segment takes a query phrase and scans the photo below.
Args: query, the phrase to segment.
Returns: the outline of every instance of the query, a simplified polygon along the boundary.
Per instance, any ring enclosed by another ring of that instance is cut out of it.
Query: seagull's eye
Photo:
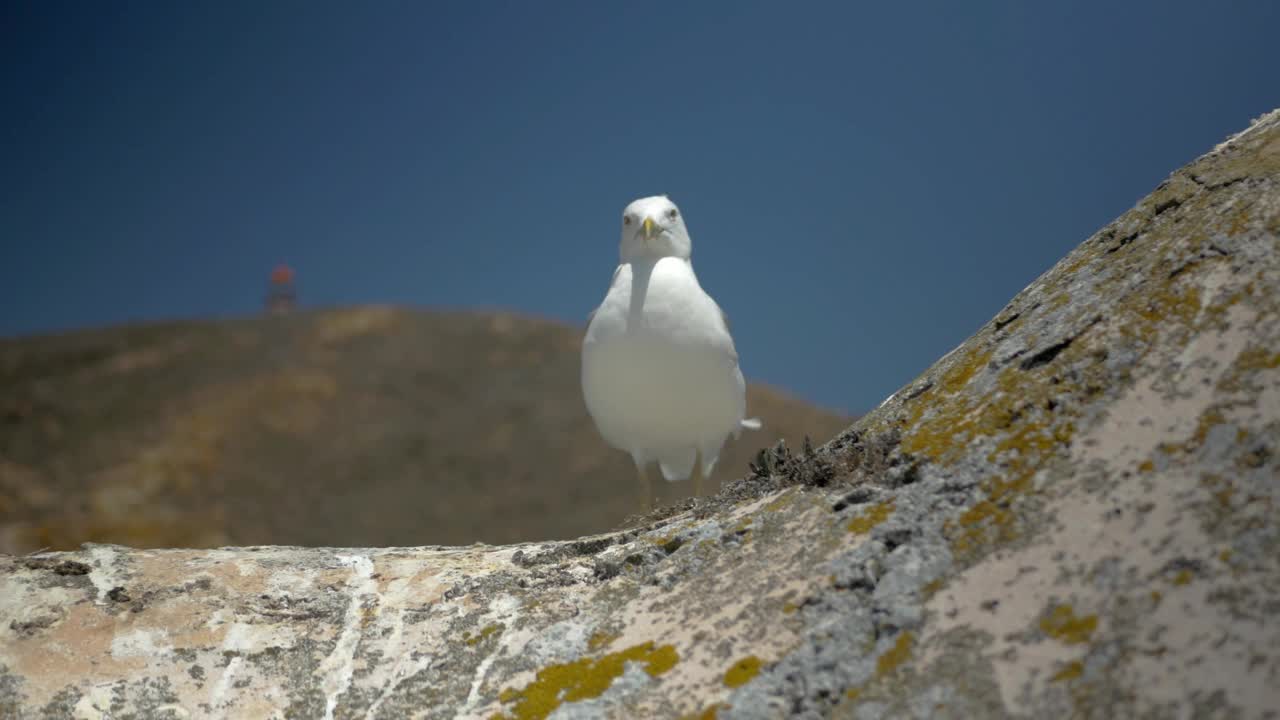
[[[672,208],[667,212],[667,216],[672,219],[678,218],[678,209]]]
[[[624,225],[629,225],[632,223],[632,219],[630,215],[624,215],[624,220],[623,218]]]

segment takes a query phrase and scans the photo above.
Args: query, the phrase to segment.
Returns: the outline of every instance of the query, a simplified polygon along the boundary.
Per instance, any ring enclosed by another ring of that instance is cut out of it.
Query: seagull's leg
[[[703,496],[703,479],[704,479],[701,467],[701,463],[695,461],[694,467],[692,472],[693,494],[694,499]]]
[[[637,475],[639,480],[640,492],[640,504],[641,512],[646,514],[652,510],[651,490],[649,477],[646,471],[646,466],[644,463],[636,462]]]

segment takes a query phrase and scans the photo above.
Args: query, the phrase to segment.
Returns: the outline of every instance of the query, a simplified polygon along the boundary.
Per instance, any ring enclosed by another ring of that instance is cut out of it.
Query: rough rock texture
[[[351,549],[253,548],[139,551],[109,546],[0,560],[0,714],[9,717],[713,717],[1273,717],[1280,706],[1280,482],[1280,115],[1277,111],[1183,170],[1033,283],[973,337],[822,449],[762,452],[753,475],[729,486],[715,499],[629,529],[575,541],[499,547]]]

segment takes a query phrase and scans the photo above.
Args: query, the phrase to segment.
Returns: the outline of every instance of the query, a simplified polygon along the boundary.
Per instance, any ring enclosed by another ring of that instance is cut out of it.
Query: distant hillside
[[[214,322],[186,322],[85,331],[55,336],[0,340],[0,553],[74,547],[86,540],[144,547],[282,544],[353,546],[489,543],[571,537],[612,528],[637,508],[631,460],[600,440],[585,410],[578,385],[580,330],[509,314],[420,312],[380,306]],[[742,475],[755,450],[778,439],[825,441],[850,422],[773,390],[753,385],[748,392],[748,413],[763,418],[766,428],[730,443],[717,471],[717,482]],[[669,501],[688,493],[688,483],[657,483]]]

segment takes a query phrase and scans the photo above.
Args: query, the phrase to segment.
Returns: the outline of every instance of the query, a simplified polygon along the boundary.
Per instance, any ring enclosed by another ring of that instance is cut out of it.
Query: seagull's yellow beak
[[[646,239],[651,239],[653,235],[656,226],[652,219],[653,218],[646,217],[643,222],[643,226],[644,234]]]

